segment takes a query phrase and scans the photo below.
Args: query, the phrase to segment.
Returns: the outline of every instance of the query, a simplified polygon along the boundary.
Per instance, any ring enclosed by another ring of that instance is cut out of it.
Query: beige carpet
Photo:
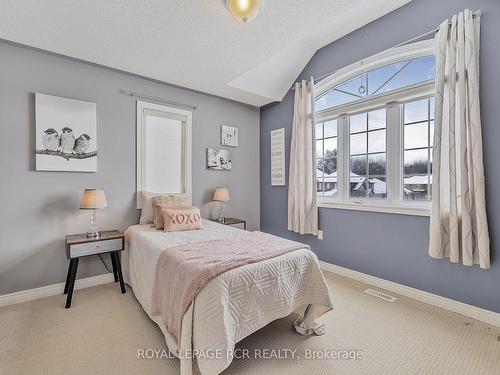
[[[409,299],[401,297],[393,304],[363,293],[366,285],[334,275],[326,274],[337,308],[326,316],[328,331],[325,336],[306,338],[293,333],[291,317],[276,321],[242,341],[238,347],[251,350],[266,348],[272,349],[289,348],[296,349],[298,355],[303,357],[306,349],[329,350],[362,350],[363,358],[359,360],[280,360],[242,359],[234,361],[224,374],[308,374],[441,374],[500,374],[500,329]],[[0,308],[0,374],[42,374],[46,375],[65,374],[178,374],[179,362],[175,359],[137,359],[137,349],[165,348],[161,331],[147,317],[129,289],[126,295],[121,295],[116,284],[107,285],[75,291],[72,309],[64,310],[64,295]]]

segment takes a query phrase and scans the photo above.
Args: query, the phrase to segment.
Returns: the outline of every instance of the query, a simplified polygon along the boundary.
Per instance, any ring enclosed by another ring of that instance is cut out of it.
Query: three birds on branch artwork
[[[36,143],[35,147],[36,171],[97,172],[97,107],[96,103],[44,94],[35,93],[35,113]]]
[[[60,156],[68,160],[71,158],[75,158],[82,159],[96,156],[98,151],[87,153],[90,146],[91,137],[87,134],[82,134],[76,139],[72,129],[68,127],[64,127],[61,131],[61,135],[53,128],[46,129],[43,133],[42,142],[44,150],[36,150],[36,154],[43,154],[56,156]]]

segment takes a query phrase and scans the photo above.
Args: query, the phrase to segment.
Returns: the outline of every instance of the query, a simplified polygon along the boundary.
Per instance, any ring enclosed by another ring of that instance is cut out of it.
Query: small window
[[[404,136],[403,173],[403,184],[404,192],[403,196],[405,200],[430,200],[432,192],[432,163],[434,124],[434,97],[406,103],[403,105],[403,132]]]
[[[384,198],[387,196],[386,177],[386,108],[363,113],[351,116],[349,116],[350,149],[349,168],[350,175],[349,190],[350,197],[355,198]]]
[[[183,172],[182,163],[182,132],[183,122],[179,119],[173,119],[154,112],[146,112],[144,121],[143,134],[144,138],[143,161],[143,189],[147,191],[156,192],[167,192],[181,194],[183,191],[182,176]]]
[[[189,199],[191,191],[191,160],[190,156],[191,144],[190,136],[191,112],[152,103],[137,101],[137,191],[146,191],[154,193],[187,194]],[[140,203],[138,198],[138,206]]]
[[[385,93],[427,81],[434,80],[435,76],[435,60],[434,56],[426,56],[418,58],[411,59],[380,67],[358,76],[338,85],[315,100],[315,111],[321,111],[321,110],[346,104],[364,99],[367,97]]]
[[[317,187],[318,195],[323,196],[336,197],[337,193],[337,127],[338,125],[336,120],[316,124],[316,154],[317,176]]]

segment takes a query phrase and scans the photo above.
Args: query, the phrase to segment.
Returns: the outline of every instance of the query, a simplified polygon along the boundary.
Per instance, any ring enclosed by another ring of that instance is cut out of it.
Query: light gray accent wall
[[[323,208],[319,210],[320,227],[324,232],[324,240],[320,241],[310,236],[299,236],[287,231],[287,187],[270,187],[270,130],[285,127],[287,136],[286,149],[288,163],[293,113],[293,98],[291,90],[282,102],[270,105],[261,110],[261,222],[262,230],[310,244],[320,259],[342,266],[500,313],[500,263],[498,259],[498,237],[500,233],[500,196],[497,191],[500,184],[500,169],[498,165],[500,158],[500,108],[498,94],[500,83],[499,67],[500,53],[498,38],[500,34],[500,0],[413,0],[412,2],[323,48],[314,55],[299,77],[307,79],[312,75],[317,77],[336,70],[424,33],[433,29],[446,19],[466,8],[482,11],[480,68],[481,72],[481,105],[487,202],[492,258],[491,270],[482,270],[478,266],[470,267],[430,258],[427,252],[429,219],[425,217]]]
[[[193,114],[193,204],[202,206],[205,216],[210,215],[210,202],[215,186],[228,186],[231,197],[226,214],[247,219],[249,229],[259,229],[259,109],[217,97],[163,84],[104,68],[5,43],[0,41],[0,200],[0,295],[33,288],[64,282],[68,264],[64,249],[64,235],[87,232],[90,221],[90,212],[78,210],[82,192],[85,187],[102,187],[106,192],[109,208],[98,211],[98,221],[102,229],[124,229],[138,222],[139,212],[135,207],[136,167],[135,100],[118,92],[128,90],[199,107]],[[34,172],[34,96],[36,92],[88,101],[97,103],[98,173],[46,172]],[[233,148],[233,167],[231,172],[206,170],[206,148],[220,145],[220,128],[223,124],[239,127],[239,148]],[[101,274],[106,271],[96,256],[80,261],[78,279]]]

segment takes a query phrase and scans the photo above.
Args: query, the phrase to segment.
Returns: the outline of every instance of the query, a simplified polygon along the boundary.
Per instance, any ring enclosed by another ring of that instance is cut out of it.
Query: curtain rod
[[[410,43],[414,41],[424,37],[430,34],[435,33],[439,30],[439,26],[435,28],[415,37],[389,48],[390,49],[399,47]],[[324,78],[336,72],[338,69],[322,75],[318,77],[312,77],[315,81],[319,81]],[[477,10],[471,14],[473,15],[471,16],[476,17],[477,15],[481,15],[481,10]],[[292,86],[292,90],[295,90],[295,84]],[[294,83],[302,83],[300,82],[302,81],[298,81]],[[451,25],[451,20],[449,22]]]
[[[145,95],[130,91],[122,90],[120,90],[120,93],[131,97],[148,100],[158,102],[182,109],[195,110],[199,109],[198,108],[198,107],[186,104],[169,101],[161,98]]]
[[[395,46],[394,46],[390,48],[395,48],[400,46],[405,45],[421,38],[430,34],[435,33],[438,31],[439,31],[439,26],[435,28],[422,34],[410,39]],[[482,11],[478,10],[472,13],[473,18],[474,17],[481,14],[481,12]],[[449,23],[451,26],[452,21],[450,19]]]

